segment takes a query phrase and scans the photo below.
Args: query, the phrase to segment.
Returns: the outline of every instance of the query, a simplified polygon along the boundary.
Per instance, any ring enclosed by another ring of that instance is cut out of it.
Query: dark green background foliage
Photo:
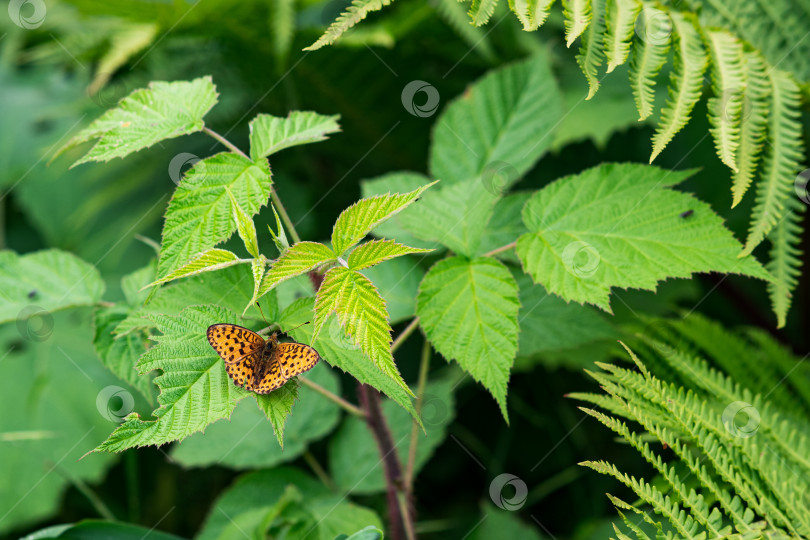
[[[543,539],[758,536],[810,538],[810,383],[805,223],[807,110],[810,9],[804,1],[736,2],[726,11],[703,1],[569,0],[544,11],[549,2],[340,0],[54,1],[11,2],[0,22],[0,535],[45,538],[352,538],[402,537],[385,489],[407,491],[403,482],[387,483],[376,435],[365,420],[318,391],[319,387],[372,411],[359,381],[382,392],[381,409],[403,467],[416,434],[411,519],[418,538]],[[233,386],[205,338],[207,325],[222,321],[262,329],[256,297],[270,320],[291,335],[321,351],[323,363],[270,395],[258,397]],[[216,245],[212,258],[245,262],[188,276],[183,265]],[[312,132],[277,153],[262,140],[304,130]],[[191,239],[186,227],[202,205],[211,205],[204,232]],[[298,244],[285,217],[283,242],[274,210],[286,210],[303,242]],[[108,126],[68,141],[110,109]],[[205,126],[248,155],[240,156],[201,130]],[[284,207],[267,203],[271,183]],[[428,93],[402,94],[413,81]],[[665,44],[645,31],[664,31]]]

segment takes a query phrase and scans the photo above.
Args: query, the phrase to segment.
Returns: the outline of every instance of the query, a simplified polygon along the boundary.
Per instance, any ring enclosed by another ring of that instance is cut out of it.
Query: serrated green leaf
[[[316,295],[314,327],[313,331],[315,339],[324,327],[329,315],[333,312],[337,314],[338,321],[352,339],[380,370],[412,395],[410,390],[399,373],[390,350],[391,340],[391,328],[388,322],[388,314],[384,301],[370,280],[360,273],[338,265],[327,272]]]
[[[120,102],[116,108],[108,111],[76,135],[56,153],[54,157],[77,145],[95,139],[99,139],[91,150],[71,166],[91,161],[105,162],[117,157],[121,157],[151,146],[159,141],[200,131],[204,128],[203,116],[217,103],[217,93],[211,77],[207,76],[190,81],[167,82],[152,81],[147,88],[136,90]]]
[[[158,266],[158,276],[162,278],[186,263],[194,254],[204,251],[229,238],[236,229],[233,218],[233,207],[224,187],[229,188],[248,217],[256,214],[268,201],[272,182],[269,166],[264,159],[256,163],[235,153],[220,153],[195,164],[182,180],[169,203],[162,235],[163,239]]]
[[[515,13],[522,25],[524,31],[533,31],[540,27],[545,21],[548,16],[550,8],[555,0],[509,0],[510,9]]]
[[[563,8],[566,44],[569,48],[578,37],[586,30],[591,21],[591,4],[590,0],[562,0]]]
[[[369,13],[381,10],[382,8],[391,4],[393,0],[352,0],[352,4],[333,22],[322,36],[314,43],[303,50],[308,51],[316,50],[326,45],[332,44],[348,30],[364,19]]]
[[[289,334],[298,342],[311,344],[320,354],[325,361],[347,373],[362,383],[373,387],[385,394],[410,413],[413,418],[418,420],[418,416],[411,400],[410,394],[391,378],[384,374],[370,362],[357,345],[347,338],[336,317],[329,317],[318,337],[313,340],[313,325],[304,323],[313,319],[314,297],[298,298],[284,310],[280,319],[284,328],[297,328]]]
[[[0,323],[17,320],[36,333],[34,326],[24,322],[35,318],[44,324],[52,312],[69,307],[96,304],[101,298],[105,287],[98,270],[92,265],[69,253],[54,249],[50,249],[21,255],[8,251],[0,251]],[[48,327],[43,327],[41,331],[48,331]]]
[[[424,248],[431,248],[435,249],[441,247],[437,243],[424,241],[412,234],[405,225],[414,221],[414,216],[419,212],[415,209],[424,202],[424,197],[415,204],[405,209],[390,219],[374,227],[372,234],[378,237],[394,239],[407,245]],[[361,193],[364,198],[395,192],[405,192],[413,190],[430,182],[429,178],[421,174],[408,172],[395,172],[378,177],[361,181]]]
[[[287,420],[298,397],[299,385],[296,379],[278,389],[282,391],[276,391],[263,395],[256,394],[257,405],[272,425],[275,434],[281,449],[284,450],[284,428]]]
[[[260,292],[267,264],[267,260],[264,255],[260,255],[251,261],[251,272],[253,279],[254,286],[253,289],[253,295],[250,301],[245,306],[242,315],[244,317],[250,307],[254,305],[261,296]]]
[[[128,274],[121,278],[121,288],[124,294],[126,301],[134,308],[143,305],[149,295],[149,291],[143,289],[154,280],[156,269],[156,259],[152,259],[148,264],[143,267]]]
[[[415,315],[415,301],[419,283],[424,275],[424,271],[420,265],[417,258],[406,257],[393,259],[384,265],[373,266],[361,272],[374,283],[384,300],[389,314],[389,323],[392,325],[411,318]]]
[[[338,115],[330,116],[321,115],[310,111],[291,111],[287,117],[278,117],[265,114],[260,114],[250,122],[250,155],[253,160],[257,160],[290,147],[326,140],[329,133],[339,132]]]
[[[266,273],[257,297],[259,298],[275,287],[286,280],[310,271],[322,265],[336,260],[336,256],[327,246],[315,242],[303,241],[293,245],[280,256]]]
[[[351,252],[348,258],[347,263],[350,269],[357,270],[365,269],[380,263],[384,261],[405,255],[419,253],[426,253],[433,250],[425,249],[415,248],[400,244],[392,240],[386,240],[373,240],[360,245]]]
[[[128,448],[162,444],[183,439],[196,432],[204,430],[211,423],[230,416],[237,403],[251,393],[232,384],[225,370],[224,364],[207,340],[206,332],[211,323],[241,323],[235,314],[223,308],[208,305],[189,307],[176,316],[154,314],[150,315],[161,335],[152,337],[157,343],[141,357],[137,367],[142,375],[158,369],[162,373],[153,380],[161,392],[158,398],[159,406],[150,419],[143,419],[136,413],[130,413],[106,440],[93,451],[119,452]]]
[[[506,405],[506,392],[512,364],[518,348],[518,286],[507,268],[499,262],[490,258],[467,259],[462,257],[453,257],[439,262],[430,269],[421,283],[417,303],[417,313],[422,327],[431,343],[447,360],[454,360],[492,393],[499,405],[504,418],[508,420]]]
[[[704,49],[701,36],[696,26],[696,16],[674,11],[671,14],[676,36],[677,46],[675,50],[675,65],[670,79],[669,96],[661,114],[660,120],[653,138],[653,148],[649,163],[654,160],[672,139],[687,123],[692,110],[701,97],[703,82],[703,75],[708,63],[708,56]]]
[[[616,67],[625,63],[629,54],[630,46],[634,33],[636,20],[642,5],[639,0],[607,0],[606,31],[604,43],[607,62],[607,73],[611,73]]]
[[[234,197],[228,186],[225,189],[230,199],[233,210],[233,216],[237,231],[244,244],[247,251],[255,258],[259,257],[258,243],[255,225],[252,220],[245,212]]]
[[[152,282],[143,288],[147,288],[162,284],[181,278],[200,274],[200,273],[213,271],[222,269],[242,263],[250,261],[246,259],[241,259],[231,252],[226,250],[214,248],[215,249],[209,249],[196,255],[185,264],[162,278]]]
[[[462,95],[451,102],[441,114],[434,128],[429,167],[432,177],[442,180],[442,186],[480,177],[493,186],[493,191],[502,191],[521,178],[547,150],[553,140],[553,132],[562,115],[562,101],[548,57],[544,53],[489,73],[477,81]],[[505,173],[503,183],[496,182],[496,173]]]
[[[662,170],[652,166],[633,164],[606,164],[554,182],[535,194],[523,208],[523,220],[530,232],[520,237],[516,248],[525,271],[550,292],[568,301],[588,302],[610,312],[609,295],[611,287],[634,288],[654,290],[659,282],[669,277],[688,277],[697,272],[718,272],[742,274],[770,281],[771,277],[754,258],[737,259],[739,244],[708,205],[687,194],[666,188],[685,180],[692,172]],[[687,210],[694,212],[687,217],[679,217]]]
[[[139,376],[136,366],[139,359],[146,350],[146,337],[139,333],[130,333],[117,339],[114,335],[116,328],[128,315],[130,309],[120,306],[99,308],[95,311],[93,326],[94,330],[93,343],[96,353],[103,363],[111,372],[137,390],[153,405],[153,392],[154,388],[148,376]]]
[[[514,271],[515,279],[519,286],[520,311],[518,317],[520,328],[518,355],[522,357],[531,356],[549,351],[574,348],[593,341],[618,338],[619,334],[595,308],[566,302],[558,297],[547,293],[542,285],[534,284],[530,276]]]
[[[287,238],[286,233],[274,205],[271,203],[270,205],[273,211],[277,226],[278,233],[274,232],[269,224],[268,229],[279,252],[279,254],[283,254],[289,247],[289,242]]]
[[[256,400],[246,399],[239,403],[228,421],[215,423],[208,427],[204,433],[196,433],[174,447],[171,452],[171,457],[182,465],[189,467],[223,466],[235,469],[249,469],[274,467],[297,458],[315,441],[319,440],[334,430],[341,418],[341,409],[333,402],[314,390],[301,384],[298,378],[293,378],[277,391],[264,395],[255,395]],[[337,373],[322,361],[304,376],[332,392],[340,394],[340,386]],[[285,443],[281,447],[281,434]]]
[[[158,289],[146,305],[141,303],[115,328],[116,339],[133,331],[153,328],[156,324],[148,318],[152,314],[157,313],[169,315],[176,315],[189,306],[190,299],[199,304],[215,304],[238,314],[251,299],[253,287],[251,272],[247,265],[237,265],[214,272],[203,273],[170,283]],[[260,313],[256,309],[253,313],[254,318],[260,319]]]
[[[418,199],[422,192],[437,182],[432,182],[408,193],[400,194],[400,193],[381,195],[362,199],[343,211],[334,224],[332,236],[332,244],[335,254],[339,257],[343,255],[346,250],[360,241],[374,228],[400,212]]]
[[[454,252],[472,257],[481,253],[480,245],[500,195],[498,183],[493,183],[484,178],[474,178],[427,192],[419,203],[410,209],[408,215],[403,217],[401,223],[410,232],[423,240],[436,242],[446,246]]]

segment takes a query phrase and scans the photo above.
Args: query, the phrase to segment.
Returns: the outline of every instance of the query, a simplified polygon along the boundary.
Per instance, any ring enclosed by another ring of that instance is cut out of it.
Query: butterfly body
[[[276,332],[266,339],[257,333],[237,325],[229,324],[214,324],[207,329],[207,337],[210,344],[224,361],[226,371],[235,384],[247,390],[262,394],[267,394],[282,386],[291,378],[312,368],[320,358],[318,352],[311,347],[300,343],[280,343]]]

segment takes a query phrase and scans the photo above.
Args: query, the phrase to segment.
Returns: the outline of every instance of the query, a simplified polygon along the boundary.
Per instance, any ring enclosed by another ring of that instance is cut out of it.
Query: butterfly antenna
[[[257,300],[256,304],[259,309],[262,316],[262,317],[267,324],[269,327],[270,325],[270,323],[269,323],[264,315],[264,314],[259,302]]]
[[[284,333],[288,334],[294,330],[301,327],[302,326],[308,324],[310,324],[311,321],[307,321],[303,323],[302,323]]]

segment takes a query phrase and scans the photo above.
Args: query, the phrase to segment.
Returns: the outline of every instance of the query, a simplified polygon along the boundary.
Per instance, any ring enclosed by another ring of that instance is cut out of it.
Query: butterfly
[[[238,325],[221,323],[209,326],[207,330],[208,341],[224,362],[226,371],[237,386],[261,394],[267,394],[284,385],[290,378],[301,374],[314,367],[320,358],[319,353],[313,348],[300,343],[280,343],[275,332],[266,339],[259,334]]]

